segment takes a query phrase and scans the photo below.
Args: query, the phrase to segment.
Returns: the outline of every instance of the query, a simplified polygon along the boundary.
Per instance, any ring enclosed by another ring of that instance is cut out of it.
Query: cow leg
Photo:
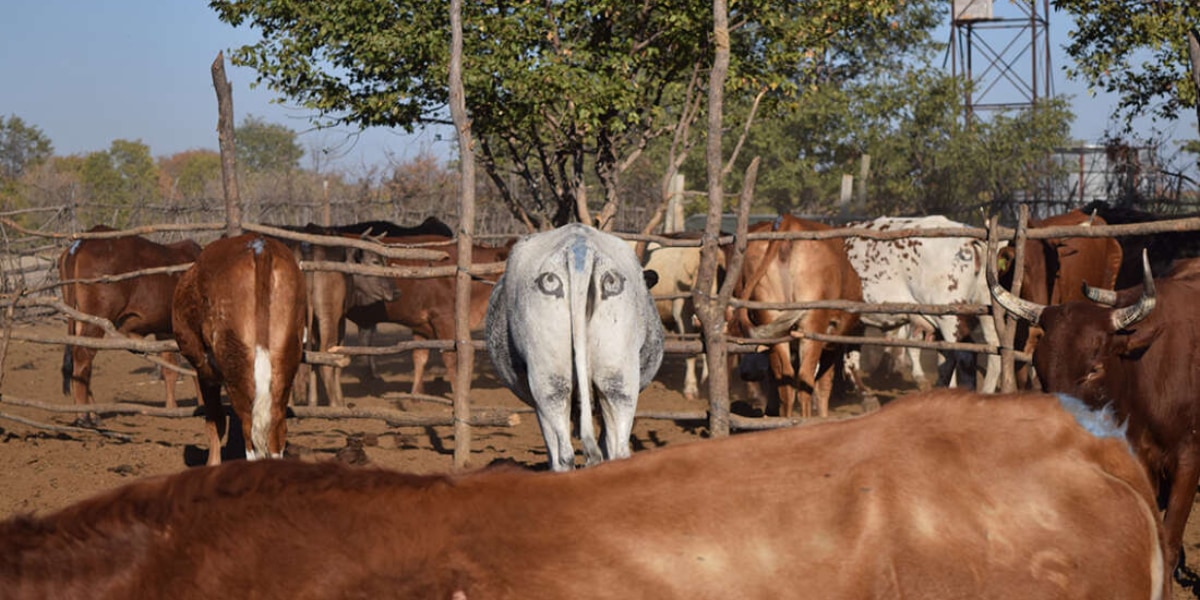
[[[72,354],[72,370],[70,384],[71,394],[75,405],[86,405],[94,403],[94,398],[90,389],[90,382],[92,375],[93,362],[97,352],[95,349],[76,346],[71,346],[70,350]],[[89,412],[81,415],[74,421],[76,425],[87,427],[94,427],[99,425],[99,419],[98,414]]]
[[[177,408],[177,403],[176,392],[175,388],[180,374],[175,369],[169,368],[162,368],[162,375],[164,382],[166,394],[166,408]],[[169,365],[173,367],[177,367],[179,363],[176,352],[164,352],[159,356]]]
[[[816,374],[813,394],[817,404],[818,416],[823,417],[828,417],[829,403],[833,388],[835,368],[833,364],[825,364],[820,366],[817,374]],[[827,357],[833,359],[832,355],[826,353]]]
[[[362,346],[367,347],[371,346],[376,329],[375,325],[359,327],[359,341]],[[376,358],[374,355],[367,355],[368,373],[368,377],[373,380],[379,380],[380,378],[377,367]],[[414,349],[414,356],[416,352]]]
[[[1164,528],[1166,551],[1164,557],[1167,568],[1174,572],[1179,564],[1183,534],[1192,508],[1198,482],[1200,482],[1200,450],[1195,447],[1180,448],[1178,460],[1173,476],[1170,480],[1170,488],[1163,522]]]
[[[602,382],[603,387],[597,386],[598,396],[604,424],[604,441],[606,456],[608,460],[626,458],[631,455],[630,442],[637,404],[639,375],[636,365],[612,365],[607,367],[597,366],[593,368],[594,381]]]
[[[528,378],[531,394],[534,400],[538,422],[547,448],[549,468],[554,471],[568,471],[574,469],[574,449],[571,443],[571,432],[570,419],[572,392],[570,373],[565,376],[553,373],[547,373],[530,363]],[[581,420],[585,418],[591,419],[591,415],[581,415]]]
[[[806,418],[812,418],[814,394],[816,390],[816,377],[825,343],[807,339],[801,339],[798,345],[799,363],[799,370],[796,377],[797,389],[796,395],[801,407],[801,417]],[[823,406],[818,406],[818,416],[824,417],[828,414],[827,396]]]
[[[772,374],[775,378],[777,391],[779,396],[779,416],[788,417],[792,416],[793,406],[796,399],[796,384],[797,380],[795,367],[792,362],[790,343],[781,343],[773,345],[770,351],[770,366]]]
[[[412,351],[413,373],[413,381],[411,391],[412,394],[423,394],[423,382],[425,369],[429,359],[430,353],[429,349],[415,349]],[[425,338],[414,335],[414,339],[419,339],[424,340]]]
[[[226,427],[226,414],[221,403],[220,384],[213,382],[206,382],[198,380],[197,385],[205,413],[205,430],[209,445],[207,464],[211,466],[219,465],[221,461],[221,439],[224,435]]]

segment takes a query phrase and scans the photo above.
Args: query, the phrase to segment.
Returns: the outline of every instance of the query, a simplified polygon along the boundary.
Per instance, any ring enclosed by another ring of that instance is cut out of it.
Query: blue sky
[[[204,0],[13,0],[0,11],[0,114],[18,116],[41,129],[52,141],[58,155],[106,150],[114,139],[142,140],[156,157],[196,148],[217,149],[216,104],[209,68],[218,51],[255,41],[256,37],[248,28],[234,29],[220,22]],[[390,155],[401,161],[423,152],[446,157],[455,152],[451,142],[440,140],[431,132],[410,136],[394,130],[372,129],[354,139],[352,130],[312,132],[304,110],[271,103],[272,94],[262,86],[252,90],[253,72],[227,64],[227,75],[233,86],[235,118],[238,123],[249,113],[300,132],[299,140],[306,153],[301,166],[312,167],[310,152],[329,147],[335,166],[352,171],[367,165],[387,164]],[[1051,16],[1055,92],[1076,95],[1074,137],[1091,143],[1101,139],[1113,104],[1109,97],[1089,97],[1081,84],[1068,81],[1060,70],[1069,63],[1060,49],[1071,22],[1062,15]],[[1175,138],[1195,138],[1195,123],[1186,118],[1173,126]],[[998,12],[1007,3],[1002,0],[996,3]]]

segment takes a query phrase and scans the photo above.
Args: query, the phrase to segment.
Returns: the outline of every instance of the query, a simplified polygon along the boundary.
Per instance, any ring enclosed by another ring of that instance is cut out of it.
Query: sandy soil
[[[143,476],[170,473],[203,463],[207,455],[202,416],[175,419],[135,416],[108,416],[102,427],[129,435],[133,441],[123,442],[91,433],[54,432],[0,418],[0,518],[19,513],[44,513]],[[289,419],[288,454],[306,461],[338,460],[421,473],[453,470],[454,437],[451,427],[391,427],[378,420],[335,420],[297,418]],[[2,388],[3,396],[52,403],[69,403],[61,393],[61,346],[13,341],[4,362]],[[101,351],[94,367],[93,390],[98,402],[128,402],[162,407],[164,389],[155,366],[139,356],[119,351]],[[362,407],[388,407],[417,412],[449,412],[449,406],[396,397],[411,386],[411,364],[406,354],[380,360],[381,381],[366,381],[366,363],[355,362],[342,376],[347,402]],[[480,466],[507,459],[532,468],[544,468],[545,450],[534,416],[523,413],[520,425],[509,428],[474,428],[470,465]],[[639,398],[639,411],[704,410],[706,400],[690,402],[682,397],[682,360],[669,356],[657,379]],[[708,436],[705,423],[639,419],[634,427],[634,452],[674,444],[694,443]],[[524,406],[492,376],[486,353],[477,353],[477,376],[471,395],[474,406],[520,408]],[[60,425],[69,425],[75,416],[0,403],[0,413]],[[1193,572],[1200,571],[1200,525],[1192,525],[1186,535],[1187,564]],[[426,386],[429,394],[449,396],[449,387],[439,358],[431,361],[433,381]],[[855,399],[838,397],[831,406],[835,419],[860,414],[863,408]],[[66,329],[60,320],[18,325],[21,330],[60,334]],[[177,387],[181,406],[196,406],[195,391],[190,379],[183,379]],[[1200,587],[1194,582],[1176,586],[1175,599],[1200,598]],[[872,383],[898,393],[911,388],[911,383],[877,378]],[[407,337],[401,329],[385,330],[380,344]]]

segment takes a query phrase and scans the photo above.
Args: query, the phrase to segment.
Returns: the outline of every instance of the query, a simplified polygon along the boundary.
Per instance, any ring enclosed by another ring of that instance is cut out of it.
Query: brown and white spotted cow
[[[0,596],[12,599],[208,599],[236,595],[253,598],[413,598],[502,600],[536,598],[708,598],[858,600],[864,598],[968,598],[984,600],[1162,599],[1169,589],[1150,484],[1112,419],[1070,398],[1031,393],[992,397],[951,389],[902,398],[864,417],[672,446],[568,473],[534,473],[504,467],[457,475],[413,475],[334,464],[293,461],[241,461],[142,480],[42,517],[19,517],[0,524]]]
[[[210,465],[220,464],[220,439],[226,424],[220,389],[224,383],[233,409],[241,423],[249,459],[283,456],[286,433],[285,410],[302,355],[307,312],[305,279],[292,252],[282,242],[253,233],[221,239],[207,245],[175,290],[173,326],[180,351],[194,365],[205,410]]]
[[[862,301],[862,288],[857,274],[848,261],[841,239],[825,240],[750,240],[746,247],[743,270],[733,293],[737,298],[756,302],[789,303],[823,300]],[[780,416],[791,417],[794,402],[799,402],[802,418],[812,416],[812,401],[816,400],[818,417],[826,417],[835,373],[836,353],[841,347],[801,336],[796,347],[797,363],[792,360],[792,342],[771,344],[768,355],[771,377],[778,391]],[[758,338],[774,338],[793,332],[844,335],[858,325],[858,316],[844,311],[829,309],[781,310],[763,309],[733,311],[728,320],[731,333]],[[774,221],[755,224],[748,229],[748,233],[817,231],[831,229],[826,225],[785,214]],[[761,356],[743,356],[740,370],[744,378],[750,378],[748,364],[761,363]]]
[[[138,336],[169,336],[171,332],[171,299],[181,273],[161,273],[106,283],[70,283],[61,287],[64,303],[75,310],[111,321],[120,333]],[[160,244],[138,236],[126,236],[117,238],[87,239],[76,240],[60,256],[58,264],[60,281],[84,280],[157,267],[168,267],[192,262],[200,252],[200,245],[189,239],[171,244]],[[63,394],[71,394],[76,404],[90,404],[94,401],[90,387],[95,349],[66,345],[63,359]],[[68,335],[102,338],[104,331],[99,325],[68,318]],[[164,369],[163,374],[166,385],[166,406],[176,407],[175,385],[178,376],[175,371]],[[88,232],[116,231],[100,224]],[[164,353],[163,358],[173,365],[176,361],[174,353]],[[95,420],[91,415],[84,420]]]

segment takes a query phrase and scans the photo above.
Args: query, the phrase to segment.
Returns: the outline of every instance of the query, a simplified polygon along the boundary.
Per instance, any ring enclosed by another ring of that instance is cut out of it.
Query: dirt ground
[[[129,435],[133,441],[119,441],[92,433],[61,433],[0,418],[0,518],[22,513],[47,513],[99,492],[147,475],[166,474],[204,463],[207,453],[202,417],[168,418],[117,415],[104,418],[103,428]],[[307,461],[335,460],[421,473],[453,470],[454,439],[451,427],[391,427],[381,421],[368,419],[338,420],[291,418],[288,433],[288,455]],[[68,404],[69,399],[61,394],[61,347],[13,340],[7,350],[0,389],[4,397]],[[350,404],[365,408],[386,407],[421,413],[449,413],[447,405],[397,397],[411,386],[411,363],[407,354],[380,359],[381,381],[366,380],[366,364],[359,358],[343,374],[344,393]],[[100,351],[94,368],[93,392],[98,402],[126,402],[162,407],[163,384],[154,365],[139,356],[121,351]],[[509,460],[536,469],[544,468],[546,454],[534,415],[525,413],[516,427],[473,428],[470,466],[483,466],[497,460]],[[639,411],[679,411],[704,410],[707,400],[690,402],[682,397],[682,358],[668,356],[656,381],[639,396]],[[675,444],[695,443],[708,436],[706,423],[638,418],[634,428],[633,452]],[[474,407],[525,407],[493,377],[486,353],[476,354],[477,374],[471,396]],[[0,413],[58,425],[69,425],[75,415],[7,405],[0,398]],[[1194,517],[1184,540],[1188,566],[1193,573],[1200,570],[1200,519]],[[439,358],[431,359],[432,381],[427,378],[426,393],[449,397],[450,390]],[[836,419],[863,413],[858,401],[835,398],[830,407]],[[60,320],[18,325],[18,330],[61,335],[66,328]],[[195,390],[190,380],[182,377],[177,390],[181,406],[196,406]],[[1175,600],[1200,598],[1200,586],[1191,576],[1189,584],[1176,585]],[[408,336],[400,329],[385,330],[378,344],[390,343]],[[886,388],[899,393],[912,384],[889,380]]]

